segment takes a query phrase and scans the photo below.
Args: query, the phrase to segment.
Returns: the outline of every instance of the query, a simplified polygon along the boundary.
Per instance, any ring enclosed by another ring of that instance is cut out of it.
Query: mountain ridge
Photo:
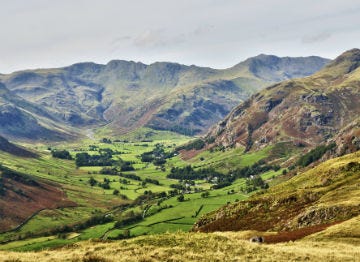
[[[271,83],[294,76],[298,76],[299,72],[306,75],[313,73],[324,66],[329,60],[320,58],[284,58],[287,62],[281,63],[283,58],[277,58],[275,64],[271,65],[269,61],[260,63],[258,72],[258,76],[249,70],[249,64],[240,63],[229,69],[218,70],[206,67],[188,66],[176,63],[158,62],[148,65],[138,62],[119,60],[112,60],[105,64],[98,64],[91,62],[77,63],[63,68],[27,70],[0,76],[0,81],[4,84],[11,94],[42,108],[44,112],[38,115],[44,119],[51,117],[69,132],[95,125],[105,125],[116,134],[118,130],[131,130],[138,127],[137,122],[141,122],[141,126],[147,126],[157,129],[169,130],[185,134],[195,134],[204,133],[208,128],[226,115],[238,102],[247,98],[253,93]],[[250,58],[245,61],[261,61],[265,59],[264,55],[259,58]],[[298,69],[286,72],[285,63],[290,69],[289,64]],[[305,71],[302,64],[308,60],[310,66]],[[9,132],[0,128],[0,132],[9,136]],[[40,127],[44,124],[39,122]]]

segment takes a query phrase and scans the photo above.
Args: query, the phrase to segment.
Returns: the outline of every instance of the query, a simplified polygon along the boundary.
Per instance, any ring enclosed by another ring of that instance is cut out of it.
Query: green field
[[[252,193],[244,193],[245,179],[241,178],[236,180],[226,187],[210,190],[212,183],[204,180],[195,180],[195,184],[189,187],[190,191],[184,193],[184,201],[179,201],[178,196],[156,197],[137,204],[128,206],[133,201],[151,192],[156,193],[172,191],[171,184],[178,184],[180,180],[167,178],[171,168],[192,165],[195,169],[212,166],[226,174],[229,170],[239,167],[250,166],[258,161],[267,157],[272,148],[268,147],[256,153],[244,154],[242,147],[223,151],[205,151],[188,161],[183,160],[178,154],[166,160],[165,164],[160,167],[152,163],[142,162],[140,155],[155,149],[157,144],[161,144],[166,152],[173,152],[177,146],[187,142],[191,138],[182,136],[176,137],[168,133],[156,136],[147,141],[130,141],[141,137],[141,132],[114,140],[110,143],[105,143],[89,139],[76,143],[44,145],[37,145],[32,147],[41,155],[36,159],[29,159],[11,156],[5,153],[0,153],[0,158],[2,165],[29,175],[35,178],[60,184],[69,199],[77,203],[77,207],[41,211],[18,230],[0,234],[1,250],[8,250],[27,251],[59,246],[93,238],[114,239],[125,233],[131,236],[181,231],[189,231],[199,217],[224,205],[245,199]],[[74,159],[78,153],[87,153],[91,155],[98,155],[100,150],[109,149],[117,153],[112,156],[114,161],[122,160],[131,162],[134,170],[121,172],[122,175],[101,174],[102,166],[86,166],[76,167],[74,160],[65,160],[52,157],[50,150],[68,150]],[[50,234],[53,232],[60,232],[59,228],[66,226],[80,224],[94,216],[105,215],[115,217],[113,221],[70,232]],[[115,222],[123,219],[129,214],[142,214],[143,219],[121,226],[115,226]],[[269,171],[261,175],[264,180],[269,180],[280,174],[282,170],[276,172]],[[109,188],[103,188],[97,185],[92,186],[88,183],[91,177],[99,184],[108,179]],[[145,179],[157,180],[159,184],[143,183]],[[127,175],[134,175],[140,177],[141,181],[133,179]],[[201,196],[204,191],[210,192],[208,196]],[[118,190],[118,194],[114,194],[114,190]],[[126,185],[121,181],[126,179]]]

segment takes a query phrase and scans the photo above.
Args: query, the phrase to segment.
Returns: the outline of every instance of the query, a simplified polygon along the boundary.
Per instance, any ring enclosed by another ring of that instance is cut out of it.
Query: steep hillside
[[[32,158],[37,157],[37,154],[34,153],[26,149],[9,142],[8,140],[3,137],[0,136],[0,150],[9,154],[17,156],[24,157]]]
[[[40,105],[40,106],[26,100],[18,96],[6,88],[4,84],[0,83],[0,135],[16,139],[20,138],[25,139],[61,140],[74,138],[74,133],[61,122],[61,120],[55,117],[48,112]]]
[[[360,113],[360,49],[354,49],[344,53],[323,69],[312,76],[304,78],[286,81],[273,85],[254,95],[248,100],[238,106],[222,121],[211,130],[208,136],[215,138],[216,143],[226,146],[235,145],[243,145],[247,150],[258,149],[270,143],[275,143],[281,141],[292,141],[298,145],[316,145],[322,142],[326,142],[342,132],[344,137],[343,139],[347,136],[344,130],[355,131],[350,126],[358,129],[358,117]]]
[[[289,180],[252,197],[248,200],[226,206],[216,211],[203,216],[194,226],[194,230],[203,232],[236,230],[283,231],[305,230],[316,227],[329,224],[346,220],[356,216],[360,215],[360,191],[359,187],[360,177],[360,152],[356,152],[342,157],[329,160],[303,173],[296,175]]]
[[[27,175],[9,169],[0,165],[0,232],[6,231],[12,229],[22,223],[36,212],[46,208],[53,208],[75,206],[75,203],[67,199],[63,191],[59,188],[52,184],[41,182]]]
[[[54,121],[65,127],[71,127],[82,128],[91,126],[108,124],[109,128],[119,133],[128,131],[141,126],[149,126],[153,128],[171,130],[181,133],[192,134],[203,132],[226,115],[237,104],[268,84],[295,77],[310,75],[323,67],[329,60],[317,57],[299,58],[281,58],[273,56],[260,55],[226,70],[222,70],[193,66],[185,66],[180,64],[160,62],[149,65],[127,61],[115,60],[103,65],[92,63],[82,63],[63,68],[30,70],[17,72],[7,75],[1,75],[0,79],[6,86],[0,97],[4,100],[4,107],[0,111],[4,115],[8,116],[10,111],[15,112],[19,119],[28,119],[32,129],[43,127],[57,132],[60,127],[54,127]],[[3,118],[3,133],[26,136],[21,128],[17,127],[11,121],[15,116]],[[22,100],[22,104],[10,101],[9,97],[15,97]],[[44,127],[40,120],[49,125]]]

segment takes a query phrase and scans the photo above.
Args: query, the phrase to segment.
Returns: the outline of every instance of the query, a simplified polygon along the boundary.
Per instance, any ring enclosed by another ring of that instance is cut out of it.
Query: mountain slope
[[[11,143],[7,140],[4,137],[0,136],[0,150],[7,153],[17,156],[24,157],[32,158],[37,157],[37,154],[34,153],[16,145]]]
[[[61,120],[60,120],[53,116],[43,108],[18,96],[6,88],[4,84],[0,83],[0,134],[6,136],[6,137],[28,139],[39,139],[58,140],[69,139],[75,137],[70,130],[62,125]]]
[[[91,126],[108,124],[109,129],[119,132],[125,132],[141,126],[148,126],[158,129],[165,129],[183,133],[193,134],[202,132],[221,119],[237,104],[270,83],[290,78],[309,75],[321,69],[329,60],[317,57],[299,58],[280,58],[273,56],[260,55],[228,69],[222,70],[193,66],[188,66],[172,63],[160,62],[149,65],[139,63],[117,60],[112,61],[105,65],[90,63],[82,63],[63,68],[30,70],[17,72],[7,75],[1,75],[0,79],[5,85],[11,97],[17,97],[33,105],[37,105],[43,111],[32,114],[39,123],[39,118],[54,120],[69,129],[71,127],[82,128]],[[23,113],[22,108],[15,106],[19,110]]]
[[[9,169],[0,165],[0,232],[9,230],[23,223],[36,212],[46,208],[53,208],[74,206],[77,204],[67,199],[67,198],[62,189],[52,184],[37,180],[27,175]]]
[[[208,136],[216,138],[216,143],[227,146],[234,145],[243,145],[247,150],[260,148],[271,143],[276,143],[282,141],[291,141],[299,145],[314,145],[327,141],[337,135],[344,128],[352,123],[354,127],[360,113],[360,70],[359,66],[360,56],[360,49],[354,49],[344,53],[323,69],[309,77],[286,81],[273,85],[254,95],[250,99],[239,105],[222,121],[209,132]]]
[[[238,230],[281,231],[289,231],[334,223],[346,220],[356,216],[360,215],[360,192],[359,188],[360,174],[360,151],[342,157],[329,160],[321,164],[316,167],[296,176],[285,182],[277,185],[260,194],[255,195],[248,200],[225,206],[202,217],[194,226],[194,230],[204,232]]]

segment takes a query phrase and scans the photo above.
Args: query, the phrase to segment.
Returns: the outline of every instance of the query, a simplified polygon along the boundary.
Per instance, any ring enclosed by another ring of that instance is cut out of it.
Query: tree
[[[72,156],[70,155],[69,151],[65,150],[53,150],[51,151],[52,157],[57,158],[63,159],[72,160]]]
[[[120,191],[119,193],[119,190],[116,189],[113,191],[113,195],[119,195]]]
[[[202,198],[206,198],[209,197],[210,193],[207,191],[206,191],[202,193],[201,196]]]
[[[182,194],[180,195],[179,195],[177,199],[179,202],[183,202],[185,199],[183,194]]]
[[[89,183],[92,187],[96,185],[97,183],[97,181],[92,177],[89,179]]]

